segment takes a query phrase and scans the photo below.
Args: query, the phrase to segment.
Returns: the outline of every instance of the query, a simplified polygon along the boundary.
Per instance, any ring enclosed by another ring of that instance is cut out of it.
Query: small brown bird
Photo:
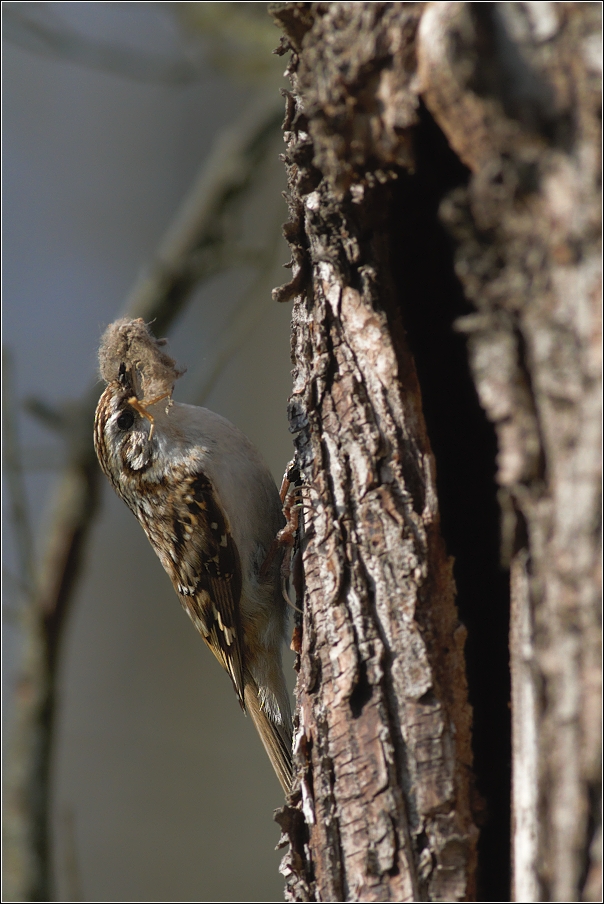
[[[119,495],[137,517],[174,586],[182,604],[214,655],[230,676],[242,708],[250,714],[285,793],[291,789],[291,711],[281,661],[281,646],[285,637],[287,614],[280,581],[280,553],[274,554],[274,541],[284,522],[280,499],[270,472],[249,440],[233,424],[208,409],[172,402],[174,383],[183,372],[163,350],[165,340],[156,340],[143,320],[121,319],[110,325],[102,338],[99,352],[100,372],[107,385],[99,401],[95,414],[94,441],[99,464]]]

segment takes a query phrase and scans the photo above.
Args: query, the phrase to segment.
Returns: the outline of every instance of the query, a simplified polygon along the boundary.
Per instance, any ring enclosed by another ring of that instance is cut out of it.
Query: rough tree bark
[[[476,894],[479,800],[473,790],[471,728],[464,664],[465,629],[458,620],[452,566],[441,535],[434,460],[424,420],[419,382],[408,341],[400,225],[408,214],[399,186],[421,166],[416,138],[423,117],[431,115],[468,175],[440,204],[441,219],[456,242],[455,273],[475,311],[456,321],[467,342],[478,397],[497,434],[503,558],[511,565],[511,648],[513,749],[514,900],[599,900],[597,832],[599,705],[597,602],[599,463],[599,175],[598,80],[599,4],[271,3],[273,13],[285,33],[280,50],[291,53],[285,130],[293,278],[274,297],[294,301],[292,347],[295,375],[289,417],[304,485],[304,614],[299,628],[300,662],[295,749],[297,780],[290,804],[277,816],[291,848],[284,862],[289,900],[471,900]]]
[[[289,96],[286,128],[290,215],[285,232],[292,246],[294,279],[277,297],[295,296],[293,323],[294,388],[289,412],[301,469],[307,486],[304,562],[305,602],[298,694],[296,748],[301,804],[283,818],[304,820],[303,827],[294,822],[290,890],[293,900],[462,900],[473,895],[477,834],[470,808],[471,763],[470,726],[463,658],[465,633],[457,618],[451,564],[440,535],[434,464],[422,414],[420,391],[406,340],[392,270],[389,221],[395,168],[413,165],[409,138],[417,103],[408,86],[414,67],[413,37],[421,14],[420,5],[336,4],[290,4],[278,14],[293,52],[290,69],[295,94]]]

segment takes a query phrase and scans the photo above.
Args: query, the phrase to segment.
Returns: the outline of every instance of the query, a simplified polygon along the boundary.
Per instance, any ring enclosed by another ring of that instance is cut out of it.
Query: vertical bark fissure
[[[515,793],[535,764],[531,733],[536,735],[536,784],[528,833],[534,841],[529,866],[521,856],[515,866],[515,898],[526,900],[598,899],[599,856],[589,842],[591,795],[599,760],[600,682],[595,664],[600,651],[595,574],[600,560],[596,510],[600,496],[600,404],[595,392],[600,378],[600,121],[601,65],[592,52],[601,39],[601,7],[573,2],[557,4],[431,4],[421,22],[419,45],[419,78],[424,99],[452,146],[473,173],[467,188],[457,190],[442,206],[443,215],[457,241],[456,270],[475,311],[460,324],[468,335],[471,365],[481,403],[495,425],[499,444],[497,479],[503,508],[503,546],[511,557],[518,599],[513,599],[511,662],[515,689],[513,769]],[[519,638],[526,624],[534,626],[527,669]],[[520,704],[520,689],[536,698],[535,711]],[[526,811],[515,813],[515,832],[527,817]],[[591,862],[582,887],[585,859]]]
[[[465,337],[454,331],[455,319],[471,311],[454,270],[454,246],[438,216],[439,206],[451,191],[466,184],[470,175],[452,151],[429,113],[422,106],[415,136],[416,166],[414,174],[398,179],[391,227],[394,269],[407,336],[417,366],[426,423],[436,461],[436,476],[443,537],[455,561],[454,572],[460,618],[469,631],[466,652],[470,701],[474,711],[473,744],[476,781],[482,800],[473,798],[482,825],[479,843],[479,893],[484,900],[509,898],[510,740],[508,621],[509,595],[507,571],[500,565],[499,515],[495,478],[496,439],[494,430],[480,405],[468,366]]]

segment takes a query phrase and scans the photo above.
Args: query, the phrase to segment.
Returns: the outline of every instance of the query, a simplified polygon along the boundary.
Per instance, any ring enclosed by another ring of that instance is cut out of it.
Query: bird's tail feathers
[[[252,680],[245,684],[244,695],[246,709],[253,721],[285,794],[290,794],[292,779],[291,726],[276,722],[269,716],[262,706],[258,694],[258,689],[255,682]]]

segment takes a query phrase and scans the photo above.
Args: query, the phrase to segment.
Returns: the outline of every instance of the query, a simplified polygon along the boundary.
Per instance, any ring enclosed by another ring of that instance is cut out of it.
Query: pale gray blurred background
[[[23,453],[27,508],[33,531],[35,562],[42,556],[65,447],[62,440],[24,413],[22,400],[32,396],[56,405],[81,398],[95,377],[97,340],[105,326],[118,315],[140,271],[151,262],[157,245],[219,134],[268,86],[277,94],[284,62],[266,50],[267,71],[234,73],[228,59],[220,58],[211,27],[191,21],[195,7],[256,7],[265,15],[265,4],[93,3],[4,3],[4,344],[14,365],[13,401]],[[87,550],[86,565],[73,604],[61,656],[59,718],[53,762],[53,853],[55,901],[282,901],[283,897],[272,810],[283,803],[280,788],[249,719],[243,717],[228,679],[195,632],[137,522],[107,485]],[[190,369],[175,390],[178,400],[196,401],[212,370],[218,374],[204,403],[231,419],[260,447],[279,481],[292,449],[285,412],[290,385],[289,306],[272,303],[269,290],[289,277],[280,267],[289,258],[279,227],[286,217],[279,134],[243,215],[242,233],[251,264],[238,263],[203,286],[170,333],[170,352]],[[12,524],[4,506],[4,750],[10,743],[22,643],[18,608],[23,605]],[[216,351],[226,346],[234,323],[244,341],[218,365]],[[276,47],[280,35],[266,14],[269,38]],[[48,34],[70,37],[50,48]],[[184,83],[170,83],[179,66],[185,74]],[[253,257],[266,263],[260,277]]]

